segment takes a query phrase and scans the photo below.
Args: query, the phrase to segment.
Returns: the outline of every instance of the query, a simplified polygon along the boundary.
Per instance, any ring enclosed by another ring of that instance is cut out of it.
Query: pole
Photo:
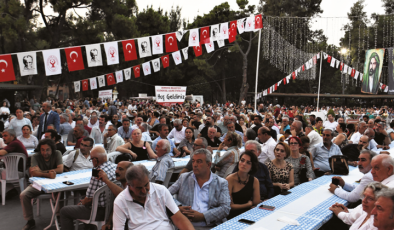
[[[260,48],[261,38],[261,31],[262,29],[259,30],[258,48],[257,61],[256,71],[256,75],[255,92],[255,97],[254,110],[257,111],[257,93],[258,81],[259,65]]]
[[[320,52],[320,67],[319,80],[318,91],[317,106],[317,112],[319,112],[319,108],[320,92],[321,76],[322,66],[323,54],[324,53]]]

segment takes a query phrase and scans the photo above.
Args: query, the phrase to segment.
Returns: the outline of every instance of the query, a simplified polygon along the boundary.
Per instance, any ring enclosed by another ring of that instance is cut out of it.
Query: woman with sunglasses
[[[232,165],[238,162],[239,158],[239,150],[242,146],[242,143],[241,136],[234,132],[229,131],[231,132],[227,132],[227,134],[223,141],[219,146],[217,150],[217,152],[214,159],[214,167],[216,170],[216,174],[221,177],[225,177],[224,176],[228,168]],[[222,153],[220,151],[224,149],[226,147],[228,147],[226,152]]]
[[[226,179],[228,182],[229,191],[231,200],[231,208],[230,213],[227,219],[230,219],[245,212],[257,205],[260,201],[260,188],[258,179],[253,176],[257,172],[258,166],[258,161],[257,157],[254,153],[249,151],[245,151],[241,156],[238,165],[238,171],[228,176]]]
[[[377,198],[377,193],[383,189],[387,189],[388,187],[384,185],[379,182],[373,182],[366,186],[363,193],[361,197],[362,201],[361,205],[359,205],[353,209],[347,209],[347,207],[342,204],[335,203],[333,206],[329,208],[336,216],[346,224],[351,226],[349,230],[377,230],[377,228],[373,225],[374,221],[374,217],[371,213],[375,206],[376,196]]]
[[[289,146],[285,143],[282,142],[277,144],[274,150],[275,155],[275,159],[266,163],[274,188],[274,195],[278,195],[283,191],[289,190],[290,188],[294,186],[294,170],[292,164],[284,160],[290,155],[290,151]]]
[[[301,142],[300,138],[296,137],[290,137],[288,141],[290,148],[290,155],[285,161],[289,163],[293,166],[294,174],[294,185],[298,185],[299,184],[307,181],[311,181],[314,177],[314,175],[309,157],[300,153],[300,149],[303,143]]]

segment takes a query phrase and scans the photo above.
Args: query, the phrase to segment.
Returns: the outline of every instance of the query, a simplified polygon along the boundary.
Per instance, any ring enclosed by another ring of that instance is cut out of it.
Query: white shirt
[[[327,120],[327,122],[326,120],[323,124],[323,127],[326,129],[332,129],[334,131],[336,128],[338,124],[336,121],[332,122],[331,122]]]
[[[185,131],[186,127],[182,126],[182,129],[179,131],[176,130],[176,128],[173,128],[169,134],[167,138],[170,139],[174,139],[175,144],[176,143],[180,143],[184,138],[185,140]]]
[[[205,213],[209,208],[209,186],[212,181],[212,172],[208,181],[203,184],[201,188],[200,187],[198,183],[194,173],[193,174],[192,176],[195,182],[194,191],[194,197],[193,202],[192,209],[201,213]],[[193,226],[206,226],[207,223],[204,221],[200,222],[192,222]]]
[[[99,127],[95,127],[93,128],[92,128],[91,132],[90,137],[93,138],[96,144],[100,144],[104,142],[103,140],[105,132],[106,133],[107,133],[107,129],[104,129],[103,133]]]
[[[272,129],[276,131],[277,135],[280,135],[280,131],[279,128],[274,125],[273,127],[272,125]]]
[[[74,129],[76,125],[76,122],[74,121],[71,122],[73,123],[68,123],[71,125],[72,129]]]
[[[175,215],[179,210],[170,193],[165,186],[153,183],[150,183],[150,189],[143,208],[140,204],[134,202],[128,188],[122,191],[116,198],[114,202],[113,215],[113,230],[124,230],[126,220],[128,220],[128,229],[143,230],[157,229],[164,230],[173,230],[173,226],[170,222],[166,212],[166,207]]]
[[[323,142],[323,140],[321,136],[314,130],[313,130],[307,135],[310,140],[310,146],[308,150],[309,150],[310,152],[313,147],[314,146],[319,143]]]
[[[10,113],[10,111],[8,107],[1,107],[0,109],[0,113],[2,116],[4,112],[5,115],[9,115]]]
[[[22,142],[22,143],[26,149],[31,149],[31,148],[35,149],[36,148],[38,144],[38,140],[35,136],[31,135],[30,136],[28,139],[24,138],[22,134],[21,136],[18,136],[17,139]]]
[[[264,143],[260,145],[262,150],[259,156],[258,157],[259,162],[260,162],[264,164],[267,160],[268,159],[272,160],[275,159],[274,150],[277,144],[275,140],[271,137]]]
[[[110,153],[115,151],[117,147],[122,145],[125,144],[123,138],[116,133],[111,137],[107,137],[107,153]]]
[[[381,182],[384,186],[385,185],[390,188],[394,188],[394,175],[391,175],[391,176],[385,179]]]
[[[349,213],[344,212],[340,212],[338,215],[339,220],[340,219],[346,224],[351,226],[349,230],[357,230],[355,229],[362,230],[377,230],[377,228],[373,226],[374,219],[374,215],[371,215],[368,221],[364,223],[360,228],[360,226],[364,221],[367,214],[363,209],[361,203],[360,205],[353,209],[348,209]]]
[[[372,182],[373,182],[373,177],[371,173],[372,172],[369,172],[363,176],[359,185],[355,185],[352,183],[345,183],[344,187],[335,189],[334,193],[339,197],[346,200],[350,202],[355,202],[359,200],[360,200],[360,196],[363,192],[365,187]]]
[[[97,120],[95,124],[91,124],[91,120],[89,120],[88,124],[88,128],[89,127],[93,129],[95,127],[99,127],[99,120]]]
[[[360,137],[362,137],[360,136],[364,135],[359,132],[355,133],[354,133],[351,138],[350,141],[352,141],[353,144],[358,144],[359,142]]]
[[[70,171],[75,171],[85,169],[93,168],[93,164],[90,160],[90,153],[87,158],[81,153],[83,152],[79,152],[78,156],[74,163],[73,163],[75,155],[77,150],[74,150],[67,155],[63,157],[63,163],[66,167],[70,168]]]

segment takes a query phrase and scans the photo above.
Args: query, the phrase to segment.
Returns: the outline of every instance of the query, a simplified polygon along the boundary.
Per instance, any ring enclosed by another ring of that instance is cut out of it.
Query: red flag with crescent
[[[108,74],[106,75],[107,81],[107,85],[109,86],[110,85],[114,85],[116,83],[115,78],[113,73]]]
[[[125,61],[137,60],[137,54],[136,50],[135,41],[133,40],[125,40],[127,41],[122,41],[123,50]]]
[[[165,34],[165,44],[166,52],[168,53],[178,51],[178,48],[176,35],[175,33]]]
[[[210,30],[209,25],[208,27],[204,27],[200,29],[200,44],[206,44],[210,43]]]
[[[140,65],[136,65],[138,66],[133,66],[133,69],[135,78],[141,77],[140,76],[141,69]]]
[[[262,15],[260,14],[258,15],[256,15],[255,18],[255,29],[261,29],[263,28]]]
[[[295,72],[292,72],[292,77],[294,81],[296,77]],[[304,68],[304,65],[303,66]]]
[[[237,33],[237,21],[235,20],[236,21],[232,21],[230,22],[229,35],[229,43],[233,43],[236,39]]]
[[[167,68],[169,65],[169,55],[164,55],[166,56],[162,56],[161,58],[163,66],[163,68]]]
[[[195,52],[195,56],[197,57],[201,55],[202,55],[202,49],[201,45],[197,46],[193,46],[194,52]]]
[[[0,55],[0,82],[3,82],[16,80],[14,70],[13,64],[12,60],[11,55]]]
[[[73,47],[71,48],[66,48],[64,49],[66,56],[69,72],[81,70],[85,69],[84,68],[84,64],[82,56],[81,47]]]
[[[283,78],[283,82],[285,86],[286,84],[286,78],[287,77]]]
[[[341,72],[344,66],[344,63],[342,61],[340,64],[340,70]]]
[[[82,82],[82,89],[83,91],[87,91],[89,88],[88,78],[87,80],[86,78],[85,80],[80,81]]]
[[[332,57],[329,55],[328,54],[327,62],[330,63],[331,63],[331,61]]]

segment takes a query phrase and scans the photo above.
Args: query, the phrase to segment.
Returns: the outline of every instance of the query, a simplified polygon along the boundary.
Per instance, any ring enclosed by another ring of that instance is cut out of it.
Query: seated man
[[[186,126],[185,128],[182,124],[182,120],[178,119],[175,119],[174,123],[174,127],[171,131],[168,136],[169,139],[174,139],[175,145],[177,146],[184,138],[185,140],[185,134]]]
[[[69,133],[72,129],[72,128],[68,121],[69,121],[69,116],[66,114],[61,114],[60,117],[59,134],[62,135],[69,134]]]
[[[219,127],[215,125],[215,121],[213,117],[209,116],[207,116],[205,125],[203,129],[200,132],[199,136],[202,137],[207,138],[208,136],[208,128],[211,127],[215,127],[217,132],[217,137],[219,137],[221,136],[223,132]]]
[[[368,149],[371,150],[376,150],[378,147],[378,145],[374,139],[375,137],[375,131],[371,128],[367,128],[364,133],[364,135],[368,136],[369,142],[369,144]]]
[[[94,143],[92,138],[88,137],[84,137],[80,145],[80,149],[75,150],[70,152],[68,155],[64,156],[64,171],[75,171],[85,169],[93,168],[93,165],[91,161],[90,155],[90,151],[92,150]]]
[[[257,172],[253,175],[259,180],[260,190],[260,194],[261,200],[263,200],[270,199],[274,194],[274,189],[270,176],[268,169],[266,165],[260,162],[258,162],[258,167]],[[249,151],[254,153],[257,157],[261,154],[261,146],[258,142],[254,140],[250,140],[245,143],[245,151]],[[237,164],[233,171],[233,173],[239,171],[238,164]]]
[[[56,174],[63,173],[63,167],[62,156],[60,152],[56,150],[55,142],[50,139],[40,140],[36,149],[37,151],[31,158],[31,167],[29,168],[29,172],[31,177],[43,177],[52,179],[56,178]],[[33,214],[32,199],[44,193],[43,191],[39,191],[30,184],[20,195],[20,199],[22,207],[24,218],[28,221],[23,229],[26,230],[31,229],[35,227],[35,222]]]
[[[243,141],[244,137],[243,139],[244,134],[243,133],[236,130],[235,129],[235,125],[234,123],[230,121],[230,122],[227,123],[227,128],[228,132],[234,132],[241,136],[242,143],[244,140]],[[220,138],[218,139],[223,142],[227,134],[227,132]]]
[[[286,130],[290,130],[289,119],[287,116],[283,116],[285,117],[282,117],[282,121],[280,130],[280,134],[284,135]]]
[[[26,155],[27,158],[28,156],[27,152],[22,142],[21,142],[16,138],[16,134],[14,130],[12,129],[7,129],[2,132],[3,137],[3,140],[6,145],[3,149],[0,150],[0,156],[3,156],[9,153],[22,153]]]
[[[382,184],[387,186],[391,188],[394,188],[394,159],[390,156],[385,154],[381,154],[374,157],[371,162],[372,169],[371,172],[374,181],[381,182]]]
[[[195,139],[193,146],[193,152],[192,151],[190,155],[191,156],[189,161],[185,167],[180,173],[180,174],[192,171],[192,155],[194,151],[195,151],[202,148],[206,149],[208,146],[207,140],[205,138],[201,137]]]
[[[307,126],[305,129],[305,135],[308,136],[308,137],[310,141],[310,146],[314,146],[319,143],[321,143],[323,142],[322,138],[319,133],[318,133],[314,130],[312,126]],[[311,151],[311,149],[308,149],[308,151]]]
[[[231,202],[228,186],[228,182],[224,179],[211,172],[212,156],[210,152],[206,149],[199,149],[194,152],[192,157],[193,171],[180,175],[179,179],[168,189],[172,195],[177,194],[177,198],[181,205],[180,210],[192,223],[197,229],[209,229],[226,221],[226,220],[231,208],[230,206]]]
[[[88,137],[89,135],[89,133],[85,130],[83,126],[79,125],[76,125],[72,132],[70,131],[67,138],[67,145],[70,146],[75,146],[75,148],[79,148],[79,144],[77,147],[77,144],[78,140],[84,137]]]
[[[44,134],[46,140],[47,139],[52,139],[56,144],[56,149],[62,153],[60,154],[64,154],[67,151],[65,147],[62,142],[60,142],[61,137],[55,130],[51,129],[47,129]]]
[[[358,143],[361,136],[363,136],[365,131],[367,127],[367,125],[364,121],[358,123],[358,132],[355,132],[351,137],[349,141],[349,143],[357,144]]]
[[[245,136],[244,134],[244,138],[243,140],[245,143],[250,140],[256,140],[257,134],[253,129],[249,128],[246,131]]]
[[[134,165],[129,168],[126,173],[126,176],[128,188],[122,191],[116,198],[114,203],[113,220],[114,225],[112,229],[134,229],[138,230],[149,229],[172,230],[174,228],[170,220],[180,229],[194,229],[189,220],[182,214],[168,191],[164,186],[149,182],[149,171],[142,165]]]
[[[335,155],[342,155],[342,153],[340,149],[337,145],[332,142],[333,135],[333,131],[330,129],[324,129],[323,134],[323,142],[318,144],[314,146],[311,153],[313,157],[314,167],[319,169],[315,170],[315,174],[318,178],[319,177],[326,173],[331,171],[331,169],[329,163],[329,158]]]
[[[104,143],[104,136],[107,132],[108,127],[105,125],[107,124],[106,120],[107,116],[105,115],[101,115],[99,119],[99,125],[92,128],[90,136],[91,137],[94,139],[96,144],[99,144]]]
[[[158,140],[155,151],[157,155],[156,163],[153,167],[150,173],[149,178],[150,182],[154,182],[159,184],[163,183],[166,177],[167,170],[170,168],[174,168],[175,167],[174,163],[172,159],[169,155],[171,148],[170,144],[168,140],[163,139],[159,141]]]
[[[169,129],[168,125],[164,124],[159,124],[158,127],[158,129],[160,136],[156,138],[152,144],[152,149],[156,149],[156,145],[158,141],[162,139],[166,139],[169,140],[171,147],[170,156],[175,157],[176,157],[180,156],[181,152],[177,149],[173,141],[167,138],[167,137],[169,133]],[[186,154],[185,152],[184,155]]]
[[[208,138],[206,139],[208,142],[208,146],[211,146],[212,148],[212,150],[216,150],[219,146],[222,143],[217,136],[217,132],[216,128],[212,126],[208,128]]]
[[[269,129],[266,127],[261,127],[258,131],[258,138],[259,142],[261,145],[261,153],[258,157],[259,162],[263,163],[263,164],[267,161],[271,161],[275,159],[274,150],[277,144],[275,140],[271,137],[271,133]]]
[[[359,142],[358,144],[349,144],[342,148],[341,151],[343,154],[344,155],[348,157],[348,164],[353,166],[357,166],[357,161],[359,157],[360,153],[360,151],[364,150],[368,150],[369,142],[368,136],[364,135],[360,137]]]
[[[375,206],[371,213],[374,217],[374,221],[373,225],[379,230],[394,229],[393,208],[394,210],[394,191],[393,187],[388,189],[383,189],[379,192],[375,202]]]
[[[323,120],[319,117],[316,118],[316,123],[314,127],[314,129],[318,134],[322,136],[323,130]]]
[[[105,185],[105,183],[97,178],[92,176],[90,182],[89,186],[86,192],[86,197],[77,205],[71,205],[63,207],[60,211],[60,217],[62,229],[74,229],[74,225],[73,220],[78,219],[89,219],[91,214],[91,205],[94,194],[96,190]],[[104,148],[99,146],[92,149],[90,156],[92,160],[94,168],[101,170],[105,172],[109,180],[115,180],[115,174],[116,166],[109,161],[107,161],[107,154]],[[97,215],[96,220],[104,220],[105,209],[106,203],[105,194],[101,194],[99,198],[98,205]]]
[[[125,118],[122,122],[122,126],[118,128],[118,134],[125,142],[131,139],[131,134],[133,130],[130,126],[130,120],[127,118]],[[116,127],[114,124],[113,126],[116,128]],[[116,114],[115,116],[117,116]]]
[[[104,135],[104,146],[108,153],[114,152],[118,146],[124,145],[125,143],[122,137],[117,134],[117,129],[112,124],[108,126],[107,134],[106,132]]]
[[[305,133],[303,131],[303,126],[301,121],[296,120],[292,123],[291,128],[291,132],[292,136],[296,136],[300,138],[303,136],[305,136]]]
[[[350,202],[357,202],[360,198],[365,188],[369,183],[373,182],[373,178],[371,172],[371,168],[372,170],[371,164],[372,158],[378,155],[374,152],[369,150],[362,150],[359,156],[358,167],[360,172],[364,174],[360,181],[360,184],[356,185],[352,182],[347,184],[341,177],[332,177],[339,180],[340,187],[331,183],[330,186],[329,191],[333,193],[339,197],[346,200]]]
[[[377,148],[389,149],[390,148],[389,145],[391,142],[389,136],[386,131],[385,128],[385,123],[381,122],[377,122],[375,128],[375,136],[374,140],[375,140],[377,144]]]
[[[142,135],[141,140],[144,141],[152,142],[152,140],[149,134],[148,125],[145,123],[140,123],[142,124],[138,127],[141,131]]]

